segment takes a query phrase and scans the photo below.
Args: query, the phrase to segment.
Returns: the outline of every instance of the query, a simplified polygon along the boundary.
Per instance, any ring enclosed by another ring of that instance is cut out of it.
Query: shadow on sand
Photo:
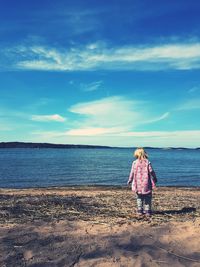
[[[184,214],[196,212],[196,208],[192,207],[185,207],[179,210],[168,210],[158,211],[154,211],[154,214],[165,215],[169,215]]]
[[[70,231],[62,235],[53,234],[45,235],[20,227],[16,231],[13,229],[8,232],[8,236],[2,240],[7,257],[5,258],[2,266],[11,267],[70,267],[75,266],[81,260],[89,265],[82,265],[85,266],[96,266],[97,262],[101,266],[127,266],[127,259],[128,257],[130,266],[148,266],[153,267],[161,266],[159,260],[168,266],[190,266],[190,259],[199,262],[200,258],[200,254],[196,252],[192,253],[188,253],[186,248],[179,251],[180,255],[184,255],[185,258],[171,252],[177,250],[176,243],[169,244],[161,241],[157,237],[163,235],[163,231],[168,233],[168,226],[163,228],[152,229],[150,228],[142,234],[140,230],[132,232],[123,231],[122,233],[109,233],[105,235],[100,235],[94,236],[86,234],[80,237],[76,236],[70,234]],[[27,258],[27,251],[33,253]],[[107,260],[108,265],[104,264]],[[153,236],[152,240],[149,236]]]

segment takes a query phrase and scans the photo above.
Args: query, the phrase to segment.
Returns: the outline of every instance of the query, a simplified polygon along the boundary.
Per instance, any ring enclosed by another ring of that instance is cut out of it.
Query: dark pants
[[[152,193],[148,193],[150,194],[137,194],[137,204],[138,212],[142,212],[144,211],[146,213],[151,213],[151,207],[152,197]]]

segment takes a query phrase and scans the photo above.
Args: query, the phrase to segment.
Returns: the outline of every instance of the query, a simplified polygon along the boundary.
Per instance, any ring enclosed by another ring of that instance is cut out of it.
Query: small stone
[[[33,254],[31,250],[26,250],[24,253],[24,259],[27,261],[33,258]]]

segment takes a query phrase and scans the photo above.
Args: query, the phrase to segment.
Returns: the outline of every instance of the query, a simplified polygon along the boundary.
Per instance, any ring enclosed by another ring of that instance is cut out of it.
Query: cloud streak
[[[173,44],[151,45],[135,46],[109,47],[104,43],[98,42],[93,44],[89,44],[86,46],[72,47],[65,50],[60,50],[52,47],[36,45],[32,46],[21,46],[10,49],[7,50],[7,56],[13,57],[13,67],[17,69],[26,70],[57,71],[87,71],[103,69],[104,70],[137,70],[142,71],[149,70],[161,70],[172,69],[179,70],[200,69],[200,42],[193,43]]]
[[[169,117],[170,113],[171,112],[165,112],[165,113],[158,117],[151,119],[147,121],[144,122],[146,123],[152,123],[157,122]]]
[[[103,83],[102,81],[96,81],[91,83],[85,84],[80,84],[80,87],[82,91],[87,92],[91,92],[96,91],[100,89]]]
[[[45,122],[53,121],[60,122],[64,122],[66,119],[63,117],[57,114],[53,114],[55,115],[32,115],[31,120],[36,121],[43,122],[47,121]]]
[[[65,135],[74,136],[90,136],[109,135],[116,134],[116,132],[119,132],[123,130],[119,128],[84,128],[82,129],[74,129],[67,131],[64,133]]]

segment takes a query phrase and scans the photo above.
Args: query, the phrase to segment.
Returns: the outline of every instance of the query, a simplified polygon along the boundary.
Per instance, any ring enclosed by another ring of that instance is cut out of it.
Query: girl
[[[137,160],[133,161],[131,170],[127,184],[133,183],[132,184],[132,191],[136,193],[137,202],[138,214],[142,215],[143,213],[150,217],[151,213],[151,209],[152,193],[152,189],[155,188],[157,181],[156,175],[153,169],[151,164],[148,159],[148,155],[147,154],[143,148],[137,148],[134,153],[134,155],[136,159]]]

